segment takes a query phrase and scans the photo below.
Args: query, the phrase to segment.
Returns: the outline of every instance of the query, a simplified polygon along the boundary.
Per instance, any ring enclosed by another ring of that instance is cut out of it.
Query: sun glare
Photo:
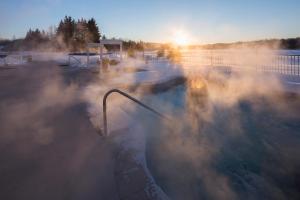
[[[189,40],[188,36],[185,32],[181,31],[178,31],[174,33],[173,39],[173,43],[176,45],[180,46],[184,46],[189,44]]]

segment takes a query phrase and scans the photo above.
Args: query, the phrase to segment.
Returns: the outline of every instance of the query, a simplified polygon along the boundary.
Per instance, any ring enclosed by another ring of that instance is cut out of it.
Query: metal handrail
[[[103,98],[103,115],[104,131],[104,135],[107,136],[108,136],[107,125],[107,108],[106,110],[107,104],[106,102],[108,97],[111,93],[118,93],[126,97],[136,103],[159,116],[160,117],[165,119],[169,119],[167,117],[150,107],[126,93],[118,89],[112,89],[105,93],[105,94]]]

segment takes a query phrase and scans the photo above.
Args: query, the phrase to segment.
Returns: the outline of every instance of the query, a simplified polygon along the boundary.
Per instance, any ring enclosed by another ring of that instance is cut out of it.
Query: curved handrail
[[[105,94],[103,98],[103,115],[104,131],[104,135],[107,136],[108,136],[107,125],[107,108],[106,110],[107,103],[106,103],[108,96],[112,93],[118,93],[126,97],[134,102],[147,109],[148,110],[149,110],[157,115],[162,118],[168,119],[167,117],[150,107],[141,102],[133,97],[122,91],[117,89],[112,89],[105,93]]]

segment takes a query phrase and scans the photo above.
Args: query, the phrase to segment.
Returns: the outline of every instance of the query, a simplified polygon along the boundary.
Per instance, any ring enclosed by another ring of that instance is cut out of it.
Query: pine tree
[[[100,37],[101,37],[99,29],[94,18],[92,18],[87,21],[85,21],[87,20],[82,18],[76,21],[73,18],[69,16],[65,16],[64,20],[61,20],[58,26],[56,34],[57,37],[61,37],[63,42],[66,46],[67,47],[73,49],[73,50],[77,50],[85,48],[86,44],[90,42],[99,42]]]
[[[89,21],[88,19],[87,26],[89,33],[88,43],[89,42],[99,42],[101,36],[98,25],[97,24],[94,18],[91,18]]]
[[[71,18],[73,17],[67,16],[66,15],[63,21],[60,21],[59,25],[57,29],[57,36],[61,36],[63,40],[63,41],[66,45],[68,48],[71,44],[71,42],[74,35],[75,29],[75,20]]]
[[[75,40],[74,48],[77,50],[84,49],[86,45],[88,36],[89,34],[87,26],[87,23],[85,19],[82,18],[78,20],[75,26],[76,26],[74,36],[74,42]]]

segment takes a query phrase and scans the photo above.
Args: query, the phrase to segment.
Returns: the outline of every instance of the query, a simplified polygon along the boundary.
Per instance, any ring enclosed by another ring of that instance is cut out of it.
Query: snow
[[[146,63],[143,61],[141,61],[125,60],[118,68],[126,67],[129,66],[133,69],[144,69],[144,71],[139,71],[135,73],[125,73],[120,77],[116,77],[111,79],[110,82],[111,84],[122,85],[131,85],[146,84],[161,83],[169,80],[176,77],[180,77],[184,75],[183,74],[182,68],[178,67],[180,66],[173,65],[166,61],[167,60],[163,60],[156,62],[152,62]]]
[[[162,189],[157,185],[149,170],[147,166],[146,159],[145,154],[146,156],[146,136],[144,130],[134,117],[130,116],[128,112],[124,110],[129,116],[125,119],[128,123],[129,129],[120,136],[115,139],[115,140],[120,146],[122,152],[130,152],[131,156],[135,162],[126,172],[127,177],[134,176],[136,171],[141,167],[143,172],[147,178],[145,187],[144,191],[149,198],[155,200],[169,200],[168,196],[164,193]]]
[[[0,62],[0,66],[3,65],[19,65],[27,63],[27,59],[23,56],[25,55],[19,54],[13,54],[6,56],[7,57],[1,59]]]
[[[296,82],[288,81],[285,83],[295,85],[300,85],[300,82]]]

